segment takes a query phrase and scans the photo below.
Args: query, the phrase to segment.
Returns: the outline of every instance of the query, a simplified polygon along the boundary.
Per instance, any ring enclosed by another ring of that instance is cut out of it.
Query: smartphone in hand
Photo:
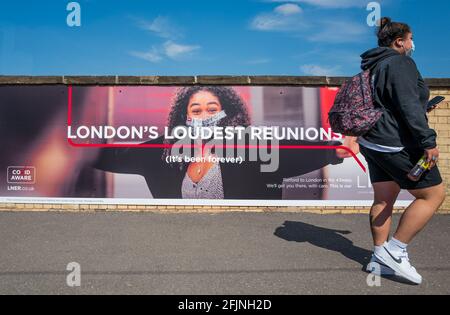
[[[427,108],[427,112],[430,112],[438,106],[438,104],[445,100],[445,97],[441,96],[436,96],[428,102]]]

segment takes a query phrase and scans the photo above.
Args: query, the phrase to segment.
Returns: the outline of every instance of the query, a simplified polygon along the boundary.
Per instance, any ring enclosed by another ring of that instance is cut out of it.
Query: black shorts
[[[395,153],[386,153],[373,150],[360,145],[360,152],[365,158],[368,164],[370,177],[372,183],[391,181],[395,182],[403,189],[419,189],[426,188],[438,185],[442,183],[442,179],[437,165],[431,169],[424,173],[418,182],[411,181],[407,176],[410,171],[416,164],[424,154],[424,151],[420,149],[410,149],[406,148],[399,152]]]

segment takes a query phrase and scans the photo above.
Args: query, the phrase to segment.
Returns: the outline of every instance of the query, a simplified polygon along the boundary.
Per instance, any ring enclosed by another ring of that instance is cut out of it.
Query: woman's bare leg
[[[413,190],[408,190],[416,199],[409,205],[402,216],[394,238],[406,244],[409,244],[416,234],[422,230],[445,200],[445,187],[443,183],[442,184],[428,188]]]
[[[393,181],[387,182],[379,182],[373,184],[374,192],[374,202],[371,208],[370,215],[370,221],[372,234],[375,246],[381,246],[388,240],[392,219],[393,206],[401,189],[398,184]]]

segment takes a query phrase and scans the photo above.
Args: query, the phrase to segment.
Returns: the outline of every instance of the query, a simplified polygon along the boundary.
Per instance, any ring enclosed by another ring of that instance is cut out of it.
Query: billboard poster
[[[0,202],[47,203],[69,203],[175,205],[330,206],[367,206],[372,204],[373,194],[366,163],[358,148],[346,149],[348,138],[332,132],[327,120],[327,115],[337,92],[336,88],[289,86],[55,86],[0,86],[0,138],[3,145],[0,160]],[[413,198],[408,192],[401,192],[396,205],[408,205]]]

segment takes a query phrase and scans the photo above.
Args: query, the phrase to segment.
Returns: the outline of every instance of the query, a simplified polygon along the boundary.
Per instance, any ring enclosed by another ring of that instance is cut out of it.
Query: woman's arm
[[[161,164],[161,158],[164,150],[159,148],[131,147],[129,148],[104,148],[100,150],[99,155],[93,165],[93,167],[101,170],[115,173],[134,174],[141,174],[146,170]],[[158,138],[158,139],[144,143],[145,144],[160,144],[162,138]]]
[[[399,56],[395,63],[391,64],[388,70],[389,74],[386,86],[386,90],[391,101],[406,124],[411,132],[411,135],[415,138],[417,145],[423,149],[430,149],[436,147],[436,132],[428,126],[426,114],[420,100],[418,89],[418,81],[420,75],[414,62],[411,58],[403,56]]]
[[[339,157],[335,148],[320,148],[322,149],[306,148],[313,146],[341,146],[341,142],[335,141],[318,141],[314,142],[306,141],[294,141],[292,140],[288,141],[281,141],[280,146],[305,146],[305,148],[297,149],[279,149],[279,166],[276,172],[277,177],[283,179],[302,175],[322,168],[330,164],[335,165],[343,162],[343,158]]]

